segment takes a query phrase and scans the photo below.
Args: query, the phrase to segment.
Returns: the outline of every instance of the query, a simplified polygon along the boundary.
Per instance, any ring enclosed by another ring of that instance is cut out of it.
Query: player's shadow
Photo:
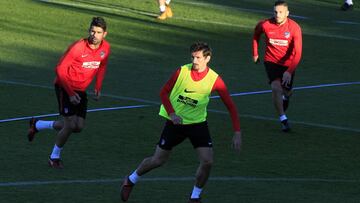
[[[46,4],[52,6],[66,9],[84,13],[88,13],[92,15],[95,13],[100,14],[104,16],[113,16],[122,18],[127,19],[130,21],[137,22],[149,25],[159,26],[168,28],[169,27],[183,31],[188,32],[195,33],[195,35],[202,36],[201,38],[204,38],[204,32],[201,28],[197,29],[194,27],[189,28],[189,27],[172,24],[168,23],[164,23],[157,20],[156,19],[157,14],[142,10],[119,5],[110,3],[100,3],[92,1],[78,0],[73,2],[79,3],[79,5],[74,4],[70,4],[45,1],[33,1],[36,3]],[[208,30],[206,32],[206,36],[209,37],[212,35],[216,36],[217,34]],[[140,18],[136,16],[146,16],[146,18]],[[101,8],[103,9],[96,9]]]
[[[131,13],[145,16],[149,17],[154,18],[158,15],[157,14],[144,10],[133,8],[128,7],[116,4],[111,3],[97,2],[88,1],[82,0],[78,0],[75,2],[80,2],[89,5],[97,6],[109,9],[112,10],[110,9],[117,11],[121,13]]]

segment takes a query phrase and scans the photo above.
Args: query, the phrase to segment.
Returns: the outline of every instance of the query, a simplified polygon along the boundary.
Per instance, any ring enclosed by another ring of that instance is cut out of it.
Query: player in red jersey
[[[57,97],[59,108],[59,112],[63,119],[55,121],[38,120],[33,117],[30,121],[30,127],[28,131],[28,138],[31,143],[37,132],[46,129],[53,129],[58,131],[54,147],[48,161],[50,167],[57,168],[64,168],[60,157],[61,151],[66,142],[72,133],[78,133],[84,128],[87,109],[87,95],[86,90],[94,78],[96,77],[94,96],[95,101],[99,99],[103,80],[105,75],[108,59],[110,52],[110,44],[104,39],[107,34],[107,26],[105,20],[101,17],[94,17],[91,22],[89,29],[89,36],[73,43],[63,55],[56,67],[55,90]]]
[[[236,108],[229,94],[225,83],[217,73],[207,66],[211,56],[211,48],[205,43],[198,42],[192,45],[190,49],[191,55],[193,59],[191,64],[187,64],[178,69],[171,77],[161,90],[160,95],[162,103],[159,114],[166,119],[165,125],[162,133],[153,155],[144,159],[133,173],[125,177],[121,191],[121,197],[123,201],[127,201],[132,189],[141,176],[162,165],[169,159],[173,148],[188,138],[191,142],[198,155],[200,164],[196,173],[196,181],[189,199],[188,203],[196,203],[201,202],[200,195],[208,179],[213,161],[212,139],[211,139],[206,119],[207,113],[206,109],[209,102],[211,92],[215,91],[219,93],[221,99],[229,110],[233,126],[234,134],[232,139],[235,150],[240,150],[241,144],[241,137],[240,124]]]
[[[289,103],[289,98],[292,93],[292,87],[295,71],[300,61],[302,52],[302,35],[300,26],[292,19],[288,18],[289,12],[287,3],[284,1],[276,1],[274,5],[274,17],[260,21],[256,26],[253,37],[253,59],[255,63],[259,63],[258,47],[260,38],[263,33],[265,34],[265,41],[266,47],[264,59],[264,63],[271,87],[272,91],[272,99],[276,110],[279,116],[283,131],[286,132],[290,130],[288,119],[285,113]]]

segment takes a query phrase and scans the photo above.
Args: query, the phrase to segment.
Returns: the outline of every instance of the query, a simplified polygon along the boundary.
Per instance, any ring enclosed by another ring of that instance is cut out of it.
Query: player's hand
[[[101,93],[100,91],[94,90],[94,94],[93,98],[96,102],[97,101],[100,99]]]
[[[283,75],[282,81],[282,85],[286,87],[289,87],[291,81],[291,77],[292,77],[290,73],[286,71],[285,71]]]
[[[241,131],[236,131],[234,134],[232,141],[232,147],[236,150],[234,151],[240,152],[242,141],[242,135]]]
[[[79,104],[81,100],[81,98],[76,92],[75,95],[69,97],[70,102],[75,105]]]
[[[256,65],[257,64],[260,62],[259,56],[253,56],[253,61]]]
[[[171,120],[172,121],[174,125],[178,125],[182,124],[182,118],[174,113],[172,113],[168,116],[170,116]]]

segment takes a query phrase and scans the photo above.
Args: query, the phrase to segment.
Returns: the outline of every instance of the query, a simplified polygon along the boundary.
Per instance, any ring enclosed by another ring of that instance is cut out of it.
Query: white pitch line
[[[130,109],[148,107],[152,105],[133,105],[131,106],[124,106],[114,107],[104,108],[90,109],[86,111],[88,112],[92,112],[105,111],[109,111],[125,109]],[[55,113],[51,114],[46,114],[34,116],[29,116],[13,118],[5,119],[0,120],[0,123],[10,122],[15,121],[24,120],[28,120],[34,117],[35,118],[43,118],[48,117],[59,116],[59,113]]]
[[[346,82],[344,83],[325,84],[317,85],[306,86],[298,87],[294,87],[293,90],[299,90],[310,89],[314,89],[328,87],[344,86],[353,85],[360,85],[360,82]],[[234,97],[237,96],[243,96],[248,95],[261,94],[270,93],[273,91],[269,90],[263,90],[259,91],[255,91],[249,92],[237,93],[229,94]],[[213,96],[210,98],[220,98],[220,96]]]
[[[12,81],[6,80],[0,80],[0,83],[13,85],[17,85],[29,87],[36,87],[45,89],[49,89],[53,90],[55,88],[52,86],[48,86],[33,84],[29,83]],[[121,99],[131,101],[136,101],[151,104],[161,104],[158,102],[156,102],[148,100],[137,98],[128,97],[115,95],[109,94],[102,94],[101,96],[118,99]],[[89,95],[93,95],[93,93],[89,93]]]
[[[322,124],[304,122],[300,121],[296,121],[292,120],[291,123],[311,126],[325,128],[355,132],[360,132],[360,129],[351,128],[339,126]],[[326,84],[297,87],[293,88],[297,90],[310,89],[340,86],[356,85],[360,85],[360,82],[348,82],[344,83]],[[128,100],[133,101],[137,101],[154,105],[160,105],[160,103],[158,102],[147,100],[137,98],[118,96],[110,94],[102,94],[107,97],[112,98]],[[34,87],[38,87],[48,89],[53,89],[52,87],[40,85],[29,84],[21,82],[17,82],[4,80],[0,80],[0,83],[25,86]],[[13,118],[0,120],[0,123],[14,121],[31,119],[29,118],[33,117],[38,117],[36,118],[45,117],[56,116],[59,114],[45,114],[47,115],[31,116],[17,118]],[[234,97],[239,96],[251,95],[269,93],[272,91],[270,90],[263,90],[261,91],[248,92],[238,93],[234,93],[230,95]],[[241,114],[241,117],[251,118],[260,120],[277,121],[277,119],[266,117],[253,115]],[[145,107],[151,105],[139,105],[135,106],[113,107],[112,108],[120,109],[131,108],[140,108]],[[211,109],[207,109],[211,112],[219,113],[224,114],[228,114],[228,112]],[[211,98],[217,99],[221,97],[218,96],[212,96]],[[101,111],[101,109],[94,109],[88,111]],[[105,109],[107,108],[102,108]]]
[[[356,184],[360,183],[360,180],[348,179],[337,179],[315,178],[294,178],[280,177],[276,178],[272,177],[271,178],[257,177],[233,176],[235,177],[228,176],[230,177],[224,176],[220,176],[218,177],[210,177],[208,181],[227,181],[250,182],[288,182],[315,183],[313,182],[320,183],[356,183]],[[0,187],[28,186],[51,185],[74,184],[88,184],[115,183],[119,183],[124,179],[92,179],[90,180],[60,180],[28,181],[6,182],[0,182]],[[140,182],[144,181],[145,182],[157,182],[161,181],[166,182],[171,182],[175,181],[178,182],[189,181],[193,181],[195,177],[143,177]]]
[[[28,83],[15,81],[4,80],[0,80],[0,83],[11,85],[16,85],[30,87],[37,87],[47,89],[54,89],[54,87],[42,85]]]
[[[355,25],[360,25],[360,23],[359,22],[347,21],[343,21],[337,20],[333,22],[340,24]]]
[[[295,87],[292,89],[296,90],[313,89],[328,87],[344,86],[355,85],[360,85],[360,81],[355,81],[351,82],[335,83],[325,84],[315,85],[305,86]],[[160,104],[159,102],[148,100],[137,98],[131,97],[119,96],[111,94],[102,94],[102,96],[119,99],[127,100],[132,101],[136,101],[150,104],[154,104],[156,105]],[[55,88],[50,86],[38,85],[29,83],[19,82],[4,80],[0,80],[0,83],[6,84],[17,85],[25,86],[30,87],[37,87],[47,89],[53,89]],[[262,90],[258,91],[254,91],[238,93],[235,93],[229,94],[234,97],[239,96],[253,95],[260,94],[271,93],[271,90]],[[216,99],[221,98],[218,96],[211,96],[210,98]]]

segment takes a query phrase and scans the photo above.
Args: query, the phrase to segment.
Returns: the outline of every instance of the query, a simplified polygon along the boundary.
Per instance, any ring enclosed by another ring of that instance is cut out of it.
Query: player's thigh
[[[207,147],[211,148],[212,146],[212,141],[207,123],[206,121],[204,122],[195,124],[187,125],[186,128],[186,135],[190,140],[192,144],[195,149],[199,147]]]
[[[265,61],[264,64],[268,79],[270,85],[273,81],[278,80],[280,80],[281,82],[284,73],[287,69],[287,67],[283,66],[270,62]]]
[[[85,126],[85,118],[78,116],[76,116],[77,120],[76,118],[76,130],[81,131]]]
[[[174,125],[171,121],[167,120],[164,127],[159,140],[158,145],[161,149],[166,150],[172,150],[172,148],[176,146],[185,140],[186,136],[182,133],[184,126],[185,125]]]
[[[75,114],[74,109],[73,111],[72,105],[69,99],[69,97],[64,88],[60,87],[59,85],[55,85],[55,91],[58,103],[58,106],[59,114],[65,117],[69,117]]]
[[[78,117],[75,115],[71,115],[73,116],[63,116],[63,128],[73,130],[76,128],[77,124]]]
[[[67,93],[64,88],[58,85],[55,85],[55,92],[57,97],[59,113],[63,116],[65,117],[69,117],[75,115],[82,117],[85,119],[87,110],[87,97],[86,92],[75,91],[78,93],[81,98],[80,103],[76,105],[72,104],[70,101],[69,95]]]
[[[79,104],[75,106],[75,111],[77,116],[83,118],[85,121],[87,113],[88,103],[87,93],[82,91],[77,91],[77,92],[81,99]]]

